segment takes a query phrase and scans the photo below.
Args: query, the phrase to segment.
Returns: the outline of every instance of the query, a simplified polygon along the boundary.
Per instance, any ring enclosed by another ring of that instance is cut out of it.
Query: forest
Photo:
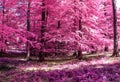
[[[119,55],[120,47],[120,38],[119,40],[120,34],[120,0],[0,0],[0,82],[120,82],[120,53]]]

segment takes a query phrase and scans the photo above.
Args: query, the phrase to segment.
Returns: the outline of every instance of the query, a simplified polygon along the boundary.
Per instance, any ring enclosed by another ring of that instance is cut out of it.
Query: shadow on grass
[[[25,82],[23,81],[30,82],[34,82],[32,81],[41,82],[97,82],[95,81],[100,82],[120,82],[120,62],[118,61],[117,63],[107,64],[103,64],[89,65],[81,66],[78,68],[70,70],[66,69],[61,70],[47,71],[37,71],[21,72],[14,72],[16,73],[12,76],[16,76],[14,77],[10,77],[12,78],[10,82],[16,82],[14,81],[21,82]],[[14,69],[7,66],[3,66],[1,67],[0,68],[1,69],[5,69],[9,70]],[[13,74],[13,71],[9,72],[8,71],[9,75],[11,75]],[[104,56],[102,56],[97,57],[100,58]],[[93,57],[92,57],[93,59],[95,58]],[[46,61],[50,62],[47,60],[46,60]],[[17,61],[16,63],[18,63]],[[16,71],[15,69],[14,71]],[[88,58],[89,60],[89,57]],[[6,60],[7,62],[7,59]],[[10,60],[9,61],[10,63]],[[6,74],[7,76],[7,73]]]
[[[4,71],[15,70],[17,68],[15,66],[7,64],[0,64],[0,71]]]
[[[77,68],[79,69],[68,70],[66,69],[62,70],[46,71],[39,71],[35,72],[33,71],[29,72],[25,72],[21,74],[19,72],[17,76],[16,74],[16,78],[15,76],[12,81],[18,80],[16,81],[21,82],[25,81],[28,82],[33,82],[34,79],[37,82],[97,82],[95,81],[100,82],[120,82],[120,63],[115,63],[113,64],[107,64],[93,65],[82,67]]]

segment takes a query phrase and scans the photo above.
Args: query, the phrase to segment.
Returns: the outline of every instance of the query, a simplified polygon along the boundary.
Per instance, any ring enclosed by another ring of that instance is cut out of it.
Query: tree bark
[[[104,14],[105,18],[106,18],[105,20],[105,24],[107,28],[108,26],[107,20],[108,21],[109,21],[106,17],[106,15],[107,17],[106,6],[107,6],[106,2],[103,3],[104,7]],[[109,47],[106,45],[105,44],[104,51],[107,52],[109,51]],[[106,34],[103,35],[108,36]]]
[[[82,28],[82,14],[81,16],[82,12],[82,9],[79,10],[80,15],[79,20],[79,30],[83,29]],[[78,54],[77,57],[80,61],[83,57],[82,50],[80,50],[82,49],[78,50]],[[82,0],[79,1],[82,2]],[[81,36],[80,35],[80,37],[81,37]]]
[[[79,22],[79,30],[83,29],[82,28],[82,24],[81,19],[83,17],[80,17]]]
[[[108,52],[109,50],[108,46],[105,46],[104,51]]]
[[[113,27],[114,31],[114,48],[112,56],[119,56],[118,45],[118,30],[117,23],[117,19],[116,12],[117,14],[116,8],[117,10],[116,4],[116,0],[112,0],[113,14],[113,25],[114,29]]]
[[[79,49],[77,58],[80,60],[84,57],[83,56],[81,49],[80,51]]]
[[[30,23],[30,9],[31,1],[28,1],[28,3],[27,7],[28,5],[27,10],[27,31],[30,31],[30,26],[31,28]],[[26,59],[29,60],[30,60],[30,45],[27,40],[26,46],[27,48],[26,47],[27,51],[27,55]],[[27,39],[28,39],[28,38],[27,37]]]
[[[3,0],[2,5],[3,9],[2,7],[2,35],[1,33],[2,42],[5,43],[4,41],[4,37],[3,33],[4,29],[4,25],[5,15],[5,0]],[[3,52],[3,47],[0,51],[0,55],[2,58]]]
[[[59,19],[58,22],[58,26],[56,27],[60,28],[61,27],[61,23]]]
[[[44,35],[46,22],[46,16],[45,7],[44,9],[45,4],[44,0],[42,0],[42,19],[41,32],[41,40],[40,41],[42,45],[41,49],[39,53],[39,60],[40,62],[44,61],[44,54],[43,50],[44,44]]]

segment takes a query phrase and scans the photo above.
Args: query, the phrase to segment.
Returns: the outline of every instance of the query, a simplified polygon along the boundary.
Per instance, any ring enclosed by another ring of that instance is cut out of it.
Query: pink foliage
[[[14,0],[10,0],[9,2],[6,0],[0,0],[0,17],[1,21],[0,31],[0,37],[5,36],[2,38],[0,38],[0,44],[5,47],[6,49],[8,45],[6,45],[5,40],[14,46],[16,46],[25,45],[27,41],[30,43],[33,48],[39,49],[42,47],[45,52],[49,52],[49,50],[53,52],[56,52],[56,48],[57,49],[63,52],[65,51],[78,50],[83,49],[81,50],[89,52],[94,51],[103,51],[105,46],[109,47],[109,45],[112,46],[113,40],[113,25],[112,20],[113,22],[112,7],[111,0],[92,0],[94,1],[88,0],[44,0],[44,6],[42,6],[42,0],[17,0],[19,1]],[[27,29],[26,25],[27,15],[27,4],[30,3],[30,32],[26,31]],[[46,14],[46,18],[44,32],[44,36],[41,36],[41,25],[44,23],[41,21],[42,17],[43,16],[41,16],[43,8]],[[40,42],[41,38],[43,38],[46,45],[41,44]],[[3,18],[3,14],[1,6],[2,7],[4,7],[4,12],[5,10],[4,16],[4,20]],[[118,20],[120,19],[119,16],[119,8],[118,11]],[[4,21],[4,28],[2,24],[2,23]],[[61,45],[61,48],[59,49],[59,45]],[[80,24],[82,27],[80,30]],[[15,40],[19,38],[19,41]],[[118,27],[119,25],[119,20],[118,22]],[[79,21],[81,21],[81,24],[80,23]]]

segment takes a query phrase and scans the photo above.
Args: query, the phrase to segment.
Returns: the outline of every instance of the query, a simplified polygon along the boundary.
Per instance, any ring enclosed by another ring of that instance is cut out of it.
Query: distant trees
[[[44,53],[54,53],[58,55],[57,53],[63,53],[67,54],[71,52],[75,52],[76,53],[78,58],[80,59],[82,55],[81,55],[83,51],[91,52],[104,51],[105,46],[111,45],[113,34],[113,32],[109,30],[113,30],[112,18],[112,14],[106,12],[112,12],[112,5],[110,0],[102,1],[104,0],[92,0],[94,1],[89,0],[85,1],[86,0],[20,0],[16,1],[16,0],[7,1],[6,3],[5,6],[3,1],[7,0],[0,0],[0,14],[2,14],[0,18],[2,18],[0,28],[1,33],[0,34],[0,41],[3,46],[4,43],[5,49],[8,49],[10,45],[11,46],[15,48],[24,49],[26,48],[27,55],[27,59],[29,59],[30,55],[31,49],[35,49],[38,54],[40,62],[44,60]],[[118,36],[114,36],[114,54],[118,53],[118,46],[117,39],[118,41]],[[114,35],[117,35],[116,19],[115,15],[116,15],[115,11],[114,12]],[[115,2],[113,5],[113,10],[116,10],[115,6]],[[4,31],[3,29],[4,25],[6,27]],[[1,52],[3,47],[1,47],[0,46]],[[6,29],[10,30],[11,32],[7,31]],[[2,11],[1,9],[2,6]],[[10,35],[5,35],[8,34]]]

